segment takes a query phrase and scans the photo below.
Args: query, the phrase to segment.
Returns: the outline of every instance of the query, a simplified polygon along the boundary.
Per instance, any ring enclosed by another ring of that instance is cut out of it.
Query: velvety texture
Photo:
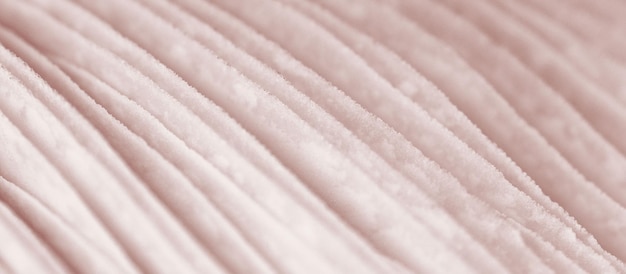
[[[619,0],[474,0],[0,0],[0,273],[562,273],[626,273],[626,2]]]

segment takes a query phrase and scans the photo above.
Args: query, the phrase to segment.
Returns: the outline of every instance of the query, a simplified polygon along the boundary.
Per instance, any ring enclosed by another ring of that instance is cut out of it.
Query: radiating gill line
[[[165,204],[167,204],[166,202]],[[197,234],[197,233],[196,232],[196,234]]]
[[[532,197],[536,200],[540,201],[541,205],[545,207],[545,201],[540,200],[540,198],[548,199],[547,196],[543,196],[540,189],[534,183],[528,176],[524,174],[518,166],[500,150],[496,146],[492,141],[488,140],[486,136],[481,133],[479,129],[475,127],[472,122],[472,128],[467,130],[471,131],[473,129],[477,132],[476,134],[483,138],[487,144],[489,144],[494,147],[493,149],[497,150],[501,154],[500,157],[504,157],[510,165],[514,166],[516,170],[512,171],[517,174],[506,176],[505,173],[505,177],[513,179],[517,179],[519,177],[524,177],[521,181],[514,185],[519,188],[518,184],[526,184],[527,186],[523,189]],[[450,103],[446,97],[442,93],[440,101],[445,101],[452,108],[457,112],[457,120],[464,120],[469,123],[471,123],[463,114],[458,111],[455,106]],[[387,48],[383,46],[381,47],[390,54],[394,54]],[[336,22],[329,25],[336,26],[341,23]],[[439,119],[446,120],[445,116],[443,117],[439,116]],[[436,109],[432,109],[432,112],[438,113]],[[413,70],[410,66],[411,71],[416,74],[418,73]],[[402,92],[408,97],[410,97],[406,92]],[[462,132],[457,132],[458,135],[466,131],[460,131]],[[450,125],[447,127],[454,127],[454,125]],[[349,28],[355,31],[359,31],[355,29]],[[394,55],[393,56],[399,59],[400,58]],[[532,186],[528,186],[527,184],[532,184]],[[505,168],[497,168],[501,170]],[[335,18],[340,21],[340,18]],[[536,189],[533,192],[532,188]],[[433,89],[437,89],[434,86]],[[459,117],[463,118],[465,119],[460,119]],[[554,214],[551,211],[550,214]],[[363,57],[365,54],[363,52]],[[438,89],[436,91],[440,92]],[[489,150],[488,148],[484,150]],[[543,197],[538,196],[542,195]],[[358,44],[361,45],[361,43]]]
[[[53,249],[38,236],[36,232],[31,229],[23,220],[19,218],[5,202],[0,199],[0,220],[12,236],[9,236],[22,243],[28,254],[24,254],[21,256],[29,256],[38,262],[30,262],[24,263],[30,266],[33,265],[39,265],[39,271],[53,273],[69,273],[69,269],[58,256]],[[7,248],[6,252],[13,253],[13,251]],[[4,263],[9,263],[6,259]]]
[[[44,83],[38,83],[38,81],[31,79],[31,81],[26,81],[33,85],[34,90],[33,91],[34,95],[40,99],[44,99],[43,100],[48,107],[54,114],[57,117],[62,120],[63,114],[59,117],[58,107],[55,112],[53,109],[59,106],[54,106],[55,102],[58,103],[59,101],[50,102],[50,97],[54,97],[54,95],[60,96],[57,94],[51,94],[53,91]],[[131,173],[130,177],[121,175],[130,175],[128,174],[124,174],[120,175],[119,172],[114,172],[111,170],[114,176],[119,180],[123,180],[125,188],[123,188],[131,192],[131,196],[136,198],[137,192],[141,193],[141,189],[139,190],[136,189],[136,185],[140,184],[135,177],[133,177]],[[79,128],[79,132],[76,132],[76,130],[70,130],[73,134],[84,135],[90,129],[95,131],[95,129],[91,128],[87,121],[80,121],[86,123],[85,124],[75,121],[76,117],[82,118],[81,114],[71,113],[75,115],[64,116],[66,119],[66,123],[74,123],[74,126]],[[92,154],[108,168],[110,169],[112,168],[109,160],[103,159],[102,155],[103,151],[110,152],[102,147],[108,147],[108,144],[99,143],[98,145],[101,147],[96,148],[97,152],[93,152],[93,146],[92,149],[85,148],[88,150],[95,153]],[[159,228],[163,233],[167,233],[171,228],[169,223],[164,223],[160,220],[156,220],[153,218],[150,220],[155,221],[155,227]],[[148,215],[157,214],[157,216],[164,216],[161,214],[167,214],[157,209],[157,213],[150,209],[146,209],[148,212],[145,213]],[[96,139],[103,138],[97,132],[95,137],[94,135],[83,137],[88,139],[88,142],[92,142]],[[46,93],[46,91],[39,90],[44,87],[48,87],[47,92],[50,94],[44,95],[40,93]],[[152,200],[152,206],[160,207],[162,206]],[[145,208],[142,201],[139,201],[138,205],[144,210]],[[80,144],[84,144],[85,140],[79,140]],[[173,216],[169,215],[169,218],[173,218]],[[61,102],[67,103],[67,101],[63,101]],[[103,143],[107,141],[102,140]],[[156,224],[160,224],[162,226],[156,225]],[[185,232],[183,236],[187,235]],[[181,239],[179,237],[175,239]],[[26,75],[22,77],[27,77]],[[67,106],[69,107],[69,102]],[[68,124],[63,124],[66,126]],[[110,156],[109,154],[105,156]],[[172,244],[177,244],[176,242]],[[154,196],[151,197],[154,198]]]
[[[267,90],[272,92],[273,93],[277,92],[276,89],[280,89],[279,85],[274,88],[268,87],[267,86]],[[263,78],[267,78],[267,76],[263,77],[257,77],[259,81],[263,81]],[[293,104],[290,105],[292,105],[291,107],[294,111],[298,112],[298,108],[294,108]],[[236,62],[235,63],[237,62],[236,59],[232,61]],[[255,64],[255,67],[259,67],[261,65],[257,66]],[[216,53],[217,52],[220,50],[216,49]],[[303,115],[303,118],[306,117],[306,113],[304,117]],[[251,60],[246,60],[249,61],[253,61]],[[276,74],[275,77],[278,77]],[[280,96],[278,93],[277,96]],[[294,92],[298,92],[296,91],[294,90]],[[288,101],[290,100],[288,99],[287,99]],[[323,113],[322,116],[324,116]],[[207,32],[202,32],[205,33]],[[284,100],[286,99],[281,99]],[[309,111],[304,111],[307,112]],[[232,59],[231,57],[230,59]],[[252,73],[254,73],[253,71]],[[310,123],[309,121],[308,123]],[[306,110],[306,107],[305,108]]]
[[[408,50],[408,52],[413,52],[414,47],[404,49],[398,46],[403,44],[391,44],[393,40],[399,37],[403,37],[403,39],[412,39],[412,32],[414,35],[417,30],[414,28],[411,29],[411,33],[403,33],[402,31],[393,34],[396,35],[391,37],[379,36],[390,31],[389,27],[383,31],[376,33],[376,29],[374,29],[380,25],[372,24],[368,26],[360,26],[363,27],[367,27],[369,34],[374,36],[379,37],[379,41],[384,42],[389,46],[394,48],[394,50],[402,54],[406,58],[411,60],[412,65],[417,66],[425,72],[430,73],[430,78],[438,79],[436,73],[430,71],[428,66],[421,66],[428,60],[421,60],[419,61],[415,60],[416,55],[411,55],[407,53],[404,53],[404,50]],[[453,72],[442,75],[443,80],[438,80],[438,84],[447,84],[443,86],[448,88],[446,92],[457,91],[450,88],[448,84],[450,83],[449,78],[467,74],[471,76],[474,71],[465,69],[464,71],[460,72]],[[456,100],[457,104],[466,104],[466,102],[470,102],[475,99],[480,97],[472,97],[471,93],[466,93],[465,88],[467,88],[467,85],[463,85],[463,90],[458,90],[457,96],[465,96],[466,94],[470,94],[469,97],[464,97],[463,100]],[[581,229],[572,218],[569,217],[564,220],[570,220],[570,227],[577,229],[577,235],[588,235],[586,231],[582,230]],[[342,12],[342,17],[347,19],[351,17],[352,24],[357,24],[359,19],[355,19],[353,15],[344,12],[349,9],[336,9],[335,12]],[[394,22],[399,21],[395,24],[403,23],[408,26],[406,22],[397,20],[404,18],[400,14],[396,14],[388,17],[383,17],[387,20],[393,20],[390,22]],[[496,125],[496,124],[500,126],[509,124],[509,121],[502,123],[483,123],[482,126],[488,125],[486,126]],[[491,90],[489,85],[485,85],[485,88],[490,91],[495,95],[497,100],[498,95],[492,88]],[[535,133],[534,129],[530,127],[526,124],[521,124],[531,133]],[[423,44],[424,41],[429,39],[424,39],[416,40],[410,40],[416,44]],[[505,103],[507,102],[501,101],[504,102],[505,110],[513,110]],[[384,8],[378,6],[376,11],[384,11]],[[483,115],[485,113],[485,109],[481,109],[478,113]],[[503,130],[499,129],[494,132],[498,133]],[[398,26],[397,30],[402,30],[402,27]],[[381,16],[378,14],[374,14],[371,16]],[[437,61],[437,59],[433,59],[429,61]],[[518,116],[513,113],[514,118]],[[561,157],[557,155],[557,160]],[[476,115],[472,118],[477,119]],[[422,57],[426,57],[429,55],[424,55]],[[438,46],[437,49],[441,48],[441,46]],[[536,169],[530,168],[531,171]],[[411,22],[411,26],[415,26]],[[455,99],[454,96],[450,98]],[[595,247],[599,248],[596,244]],[[450,62],[454,64],[456,62]],[[443,63],[447,65],[449,63]],[[475,90],[477,92],[481,90]],[[481,102],[484,104],[487,102]],[[471,106],[470,104],[465,106]],[[541,139],[540,135],[539,137],[540,141]],[[513,146],[515,148],[517,144]],[[328,2],[326,5],[329,6]],[[406,25],[404,28],[406,29]],[[479,82],[482,84],[483,82]],[[471,85],[468,87],[472,87]]]
[[[8,37],[7,36],[6,34],[8,33],[4,26],[2,28],[2,32],[4,37],[3,41],[4,40]],[[101,252],[104,258],[105,257],[110,259],[109,256],[104,253],[102,253],[102,250],[99,250],[99,252]],[[50,161],[50,159],[47,160]],[[10,42],[10,41],[6,41],[9,42]],[[10,38],[8,39],[10,40]],[[82,234],[81,235],[82,237]]]
[[[561,190],[556,190],[558,195],[562,194],[563,193],[559,191]],[[481,55],[476,56],[475,54],[473,55],[470,54],[469,56],[474,56],[478,58]],[[554,197],[555,194],[552,192],[549,193]],[[468,34],[469,32],[466,31],[462,33],[464,34]],[[483,58],[480,60],[487,60],[490,58],[485,59]],[[404,9],[401,10],[405,11],[406,10],[406,6]],[[512,103],[517,103],[517,101],[513,101]],[[415,17],[416,19],[419,18],[423,18],[421,17]],[[449,42],[450,44],[454,44],[455,43]],[[452,20],[454,20],[454,18],[449,19]],[[476,35],[471,36],[474,37],[476,37]],[[439,18],[442,16],[440,15],[438,16],[440,16]],[[532,171],[532,170],[533,169],[529,170]],[[474,66],[476,65],[475,63]],[[457,18],[456,20],[458,20]],[[464,24],[463,26],[465,26]],[[440,31],[439,33],[441,33]],[[517,74],[519,74],[518,72]],[[493,54],[493,51],[492,52]]]
[[[446,80],[439,80],[439,76],[437,71],[430,71],[427,66],[422,66],[423,63],[427,63],[426,61],[422,62],[414,59],[414,55],[410,55],[406,50],[412,51],[413,48],[407,49],[400,48],[398,44],[390,44],[384,37],[379,39],[379,41],[384,42],[390,47],[393,47],[395,51],[399,52],[402,56],[408,60],[410,60],[412,65],[419,67],[423,71],[427,73],[431,79],[437,80],[437,84],[443,85],[445,92],[456,92],[449,98],[454,99],[457,97],[466,95],[465,91],[460,92],[460,89],[458,93],[456,87],[447,85],[452,82],[449,78],[450,77],[458,76],[466,74],[472,75],[471,74],[476,71],[465,69],[466,65],[460,67],[464,69],[466,70],[454,73],[452,72],[441,76]],[[465,105],[465,102],[472,101],[478,97],[467,96],[460,100],[456,100],[455,104],[465,106],[465,113],[475,113],[466,107],[470,105]],[[498,94],[486,83],[483,86],[483,88],[491,92],[489,95],[495,96],[494,99],[500,99]],[[512,110],[512,109],[505,101],[501,100],[500,101],[496,101],[505,107],[503,110],[511,111],[513,117],[518,117]],[[481,124],[481,128],[485,129],[485,126],[496,125],[508,125],[510,122],[498,123],[490,123],[489,122]],[[387,14],[386,18],[396,18],[400,19],[404,16],[400,14]],[[386,32],[380,32],[376,33],[374,29],[369,29],[368,33],[377,37],[381,37],[377,34],[384,34]],[[534,129],[526,124],[520,119],[519,121],[523,122],[522,126],[530,132],[535,133]],[[395,37],[412,37],[405,33],[400,32],[395,34]],[[571,227],[576,227],[575,222],[572,218],[567,218],[564,220],[572,220],[569,222]],[[503,130],[499,129],[495,131],[487,132],[493,138],[495,133],[501,132]],[[411,25],[413,32],[417,31],[415,23],[409,23]],[[351,16],[346,13],[342,13],[344,19]],[[475,121],[482,116],[473,115],[474,122]],[[420,44],[420,40],[414,40],[413,38],[412,43]],[[385,9],[382,7],[377,7],[377,11],[382,11]],[[367,27],[379,27],[375,23]],[[437,59],[432,59],[428,61],[438,63]],[[460,63],[455,60],[450,60],[449,63],[456,63]],[[358,19],[352,18],[353,23],[358,22]],[[407,22],[401,20],[396,23],[402,23],[407,24]],[[491,103],[483,102],[485,104],[493,105],[493,99]],[[481,88],[473,91],[476,92],[480,92]],[[480,85],[484,83],[484,81],[479,81]],[[541,136],[534,134],[540,139],[542,138]],[[461,59],[460,64],[465,64]],[[482,111],[477,113],[481,114],[485,112]],[[335,10],[336,13],[342,10]],[[395,29],[402,29],[400,26]],[[480,75],[477,79],[482,79]],[[460,81],[465,81],[462,79],[457,79]],[[468,87],[472,88],[472,84]],[[579,233],[583,233],[579,229]],[[424,55],[424,57],[429,55]]]
[[[349,249],[367,248],[352,258],[391,268],[396,264],[423,271],[435,270],[439,264],[458,266],[458,259],[467,264],[467,270],[489,270],[489,262],[501,262],[491,253],[468,259],[457,248],[469,243],[445,246],[447,236],[462,231],[488,239],[488,249],[518,255],[515,262],[502,265],[514,271],[551,268],[556,271],[626,271],[625,264],[597,244],[592,235],[605,240],[626,223],[623,199],[614,200],[626,158],[626,145],[618,137],[607,125],[626,119],[620,102],[603,109],[600,103],[616,98],[610,92],[594,98],[592,93],[619,86],[619,75],[594,76],[593,68],[625,68],[623,59],[610,64],[592,60],[593,52],[579,57],[559,52],[556,45],[569,41],[557,31],[580,27],[580,33],[572,30],[571,41],[613,57],[619,39],[580,40],[580,34],[598,38],[590,29],[621,24],[609,7],[579,1],[563,5],[580,15],[605,14],[604,18],[532,21],[543,17],[507,18],[506,4],[481,2],[476,6],[461,2],[404,2],[394,10],[383,1],[337,2],[320,0],[310,6],[299,0],[267,0],[255,8],[222,0],[206,2],[182,1],[160,6],[155,2],[129,3],[129,9],[117,10],[115,4],[128,5],[122,0],[99,4],[84,0],[79,4],[55,7],[51,3],[37,2],[39,10],[28,10],[24,4],[0,0],[10,10],[0,11],[0,41],[10,43],[26,64],[8,50],[0,52],[8,71],[2,85],[21,92],[0,103],[0,120],[8,156],[0,156],[0,173],[18,185],[0,178],[0,207],[4,200],[51,252],[75,271],[88,268],[116,271],[125,267],[127,246],[141,247],[141,241],[118,235],[130,223],[157,226],[139,238],[181,248],[167,251],[157,244],[157,254],[179,253],[182,263],[198,262],[180,251],[192,246],[177,237],[165,238],[164,217],[155,214],[122,183],[144,184],[150,192],[199,243],[198,260],[219,253],[216,271],[241,253],[247,263],[227,270],[294,270],[307,263],[325,268],[318,271],[353,269],[349,262],[332,264],[332,246],[314,249],[313,235],[295,229],[315,221],[309,232],[328,228],[330,234],[315,239],[341,238]],[[131,222],[112,218],[116,200],[102,198],[92,202],[87,173],[73,169],[84,156],[84,164],[115,184],[103,184],[104,195],[126,190],[122,204],[133,208],[124,217],[141,217]],[[420,193],[445,207],[457,225],[435,236],[428,228],[447,227],[435,217],[440,207],[406,218],[427,201],[415,202],[406,199],[424,200]],[[422,76],[433,84],[419,97],[402,88],[402,77]],[[541,97],[516,96],[507,89],[507,78],[517,91],[538,86]],[[557,107],[550,121],[537,120],[534,107]],[[29,31],[39,24],[49,26],[64,38],[45,32],[35,35]],[[261,175],[260,192],[240,184]],[[273,231],[267,240],[246,231],[248,225],[260,227],[256,232]],[[56,158],[55,141],[70,153],[70,158]],[[605,123],[597,125],[586,119],[597,109]],[[176,121],[189,121],[200,126],[197,134]],[[581,137],[565,144],[554,141],[567,137],[568,131]],[[551,128],[551,121],[574,124],[569,129]],[[381,173],[390,173],[396,185],[383,184]],[[279,252],[289,250],[294,263],[282,261]],[[537,181],[514,172],[517,163]],[[47,84],[62,89],[63,97],[45,97],[55,92]],[[546,11],[527,9],[541,17],[553,11],[547,3]],[[427,99],[429,93],[440,95],[440,106]],[[486,50],[495,55],[494,59],[472,53]],[[276,237],[278,244],[255,248]],[[227,155],[221,162],[211,156],[215,152]],[[509,37],[504,31],[518,32],[522,37]],[[485,191],[481,186],[498,186],[494,192]],[[271,236],[286,231],[289,239]],[[211,212],[213,219],[201,216],[201,211]],[[83,253],[83,260],[65,255]],[[414,7],[428,9],[423,17]],[[587,156],[595,163],[588,165],[582,162]],[[279,225],[292,220],[301,225]],[[448,160],[443,153],[461,157]],[[494,200],[498,193],[508,202]],[[550,201],[553,197],[569,211]],[[577,221],[592,229],[589,234]],[[504,26],[488,25],[503,20]],[[97,145],[106,146],[101,156]],[[541,23],[555,28],[539,29]],[[554,182],[567,181],[567,188]],[[431,250],[419,256],[410,253]],[[306,217],[292,218],[301,211]],[[289,210],[272,210],[279,205]],[[80,133],[81,122],[88,128]],[[142,88],[155,93],[142,94]]]
[[[626,110],[621,108],[618,103],[611,99],[594,84],[575,70],[568,66],[568,63],[557,55],[531,33],[511,20],[499,14],[490,6],[478,1],[474,6],[461,2],[447,1],[446,8],[454,11],[459,17],[478,28],[489,37],[504,47],[513,52],[515,57],[526,67],[537,75],[545,83],[553,88],[557,93],[568,101],[589,123],[599,133],[622,152],[626,154],[626,142],[623,142],[623,136],[626,132]],[[503,19],[497,23],[493,21],[499,18]],[[511,35],[511,31],[515,31],[515,35]],[[538,53],[544,53],[540,58]]]
[[[86,209],[86,214],[93,214],[94,219],[93,220],[95,225],[104,229],[104,236],[110,236],[106,233],[112,233],[106,230],[109,228],[103,226],[101,216],[99,212],[94,211],[93,205],[85,201],[84,193],[81,193],[80,189],[77,189],[67,176],[50,158],[51,157],[45,150],[37,140],[33,140],[31,133],[30,135],[27,128],[25,133],[25,129],[23,126],[19,126],[14,113],[6,113],[7,109],[6,110],[7,105],[5,105],[0,107],[0,109],[5,108],[1,111],[5,112],[6,117],[11,121],[15,127],[20,133],[35,149],[43,158],[44,160],[50,167],[58,175],[58,179],[61,180],[68,185],[68,187],[78,195],[77,198],[79,202],[82,202]],[[115,260],[102,250],[96,248],[105,258],[112,260],[119,264],[118,260]],[[115,242],[112,242],[110,248],[117,248]],[[78,233],[80,236],[85,237],[85,235]],[[20,88],[14,88],[15,89],[20,90]],[[63,219],[67,223],[67,219]],[[78,232],[75,227],[73,228]],[[27,92],[22,94],[28,94]]]
[[[350,131],[351,132],[357,136],[359,136],[358,131],[357,134],[355,130],[353,127],[349,127]],[[372,144],[371,143],[367,143],[368,147],[368,149],[373,149],[371,148]],[[376,155],[376,157],[381,157],[380,152],[379,150]],[[401,172],[399,169],[395,168],[393,169],[397,172]],[[462,230],[465,231],[466,234],[467,228],[463,228]],[[478,245],[484,247],[484,245],[480,244]],[[384,161],[386,162],[389,160],[387,159]],[[389,179],[392,181],[393,181],[393,179]],[[459,227],[463,227],[465,226],[461,226]],[[319,101],[318,104],[320,103]],[[365,138],[364,140],[366,140]],[[402,176],[404,176],[403,174]],[[400,200],[402,200],[401,198]],[[442,240],[444,240],[443,238]],[[362,136],[361,137],[362,139]]]
[[[227,101],[223,101],[222,103],[227,103],[228,105]],[[221,99],[224,100],[226,98]],[[239,114],[238,112],[237,114]],[[306,167],[305,165],[304,167]]]
[[[331,24],[329,22],[330,25],[335,27],[338,26],[339,23],[336,22]],[[359,43],[359,45],[362,45],[364,43]],[[510,159],[509,160],[510,162]]]
[[[53,211],[45,204],[41,202],[17,185],[0,176],[0,201],[4,202],[33,232],[41,241],[47,245],[60,261],[64,265],[69,269],[71,273],[81,273],[94,270],[95,266],[99,266],[103,269],[108,269],[112,263],[106,262],[107,267],[102,267],[104,263],[97,264],[103,258],[107,258],[106,254],[90,245],[83,235],[76,233]],[[78,260],[72,258],[71,254],[75,253],[78,249],[84,256]],[[95,256],[101,256],[96,262],[93,262]],[[60,232],[66,237],[53,237],[58,236]],[[133,273],[131,272],[120,272],[123,273]],[[93,252],[99,253],[96,255]]]
[[[352,227],[345,223],[345,221],[337,217],[336,213],[332,211],[324,210],[324,212],[328,212],[330,214],[322,215],[317,215],[328,221],[331,221],[339,224],[341,229],[345,228],[350,233],[355,233],[349,235],[356,235],[361,233],[355,231]],[[321,198],[317,194],[313,193],[310,189],[306,188],[308,193],[310,193],[315,197],[316,201],[320,201],[321,204],[322,202]],[[208,7],[203,5],[207,4],[204,2],[198,2],[197,4],[203,7]],[[209,18],[206,17],[195,17],[201,20],[205,20]],[[186,10],[191,13],[195,10]],[[370,245],[367,243],[363,242],[369,247]],[[336,225],[334,225],[335,229],[338,229]],[[178,1],[176,4],[181,5]],[[358,238],[350,237],[353,239],[357,239]],[[216,17],[211,17],[212,20]],[[280,166],[284,165],[282,162]]]
[[[191,148],[188,150],[193,153],[195,150]],[[173,133],[171,133],[172,137],[175,136]],[[139,117],[142,116],[138,114],[137,116]],[[184,141],[180,139],[178,139],[182,142],[181,143]],[[164,135],[170,135],[166,133],[165,133]],[[200,157],[201,157],[199,154],[197,155]],[[181,167],[179,166],[179,168],[183,168]],[[276,219],[273,220],[278,221]],[[154,98],[154,97],[153,96],[153,98]],[[115,115],[115,114],[114,113],[114,115]],[[154,117],[153,116],[153,118],[154,118]],[[155,119],[156,119],[156,118],[155,117]],[[207,163],[208,163],[208,162],[207,161]],[[243,191],[242,190],[242,192],[243,192]],[[268,211],[268,213],[269,213],[269,212]],[[271,215],[271,214],[270,213],[270,215]],[[284,236],[284,235],[283,234],[283,236]]]
[[[374,16],[376,16],[375,14]],[[387,18],[386,16],[385,18]]]
[[[210,199],[207,195],[206,191],[202,191],[195,182],[190,181],[189,175],[184,173],[170,162],[172,161],[165,156],[156,151],[154,147],[149,145],[143,137],[132,131],[114,117],[109,114],[107,109],[101,105],[97,105],[101,111],[105,111],[110,116],[106,116],[113,121],[109,126],[97,125],[104,131],[111,130],[111,126],[119,128],[112,130],[119,130],[121,128],[129,133],[136,139],[143,141],[145,146],[149,148],[149,151],[153,154],[153,158],[158,158],[163,160],[166,164],[171,166],[169,172],[175,171],[178,178],[171,181],[176,182],[187,182],[193,191],[201,197],[205,202],[213,207],[215,206],[214,199]],[[84,86],[86,81],[99,81],[96,77],[78,68],[75,68],[72,64],[61,61],[57,61],[63,64],[64,70],[71,74],[74,81],[78,81],[79,85]],[[249,239],[249,235],[242,234],[242,229],[240,223],[234,228],[227,228],[231,231],[238,231],[234,234],[248,239],[247,245],[250,245]],[[225,218],[227,224],[233,224],[232,220],[226,216],[222,217],[223,213],[223,207],[218,208],[215,209],[218,218]],[[254,254],[264,257],[266,257],[259,252],[254,250]],[[103,123],[100,121],[92,121],[95,123]],[[92,104],[97,104],[92,98]],[[105,85],[104,83],[100,83],[101,85]]]
[[[292,108],[293,108],[293,107],[292,106]],[[295,108],[294,109],[295,111]]]
[[[80,185],[86,181],[79,179],[85,174],[73,173],[69,171],[68,166],[63,166],[64,162],[55,162],[51,159],[57,159],[61,151],[53,150],[48,142],[40,136],[35,136],[32,131],[33,129],[23,126],[19,126],[17,114],[13,112],[6,113],[7,109],[6,105],[0,105],[0,108],[4,108],[5,113],[9,119],[13,121],[19,129],[34,147],[38,149],[54,169],[58,171],[60,175],[69,185],[73,187],[88,209],[92,211],[101,226],[106,229],[125,252],[129,256],[134,260],[139,261],[135,254],[131,254],[132,244],[123,239],[123,231],[119,223],[113,224],[106,222],[113,217],[106,215],[111,213],[107,211],[107,205],[101,201],[95,202],[88,198],[95,194],[85,190],[85,186]],[[100,170],[94,170],[101,172],[92,175],[96,178],[103,175]],[[94,168],[99,168],[99,165],[89,165]],[[88,156],[89,162],[95,164]],[[67,138],[63,140],[71,140],[71,138]],[[72,155],[65,154],[70,157]],[[102,193],[97,194],[102,196]]]
[[[601,22],[596,18],[592,18],[589,13],[589,9],[582,9],[569,6],[565,6],[556,2],[536,1],[524,1],[525,4],[535,10],[544,14],[549,17],[553,18],[562,25],[568,29],[584,43],[589,48],[603,52],[614,58],[623,65],[626,65],[626,55],[623,50],[623,46],[626,40],[620,32],[619,24],[597,24]],[[597,39],[601,37],[605,39]]]
[[[586,152],[580,153],[587,156],[586,160],[582,163],[573,162],[583,174],[593,181],[606,193],[623,206],[626,206],[626,199],[621,195],[616,194],[621,188],[623,184],[623,179],[626,178],[626,157],[616,147],[601,136],[598,137],[602,140],[590,140],[585,143],[586,147]],[[588,162],[598,163],[590,166]],[[589,132],[594,132],[593,128],[586,131]],[[592,150],[602,150],[602,152],[595,152]],[[584,135],[579,132],[575,135]],[[574,155],[568,158],[576,158]]]
[[[579,169],[583,169],[581,170],[583,171],[587,170],[584,168],[588,168],[589,165],[585,163],[580,163],[578,166]],[[590,141],[586,142],[587,145],[594,144],[603,144],[602,140],[599,141],[597,140],[594,141]],[[586,131],[593,136],[595,136],[596,132],[592,129],[590,129]],[[611,143],[609,140],[605,139],[609,144],[608,148],[610,152],[610,150],[612,146],[610,145],[615,145],[615,142]],[[575,113],[577,112],[573,110],[571,111],[572,115],[576,116],[581,112]],[[587,176],[589,176],[588,171],[587,172],[583,172],[584,175],[586,173]],[[598,179],[596,175],[596,177],[591,176],[593,177],[590,179]],[[576,157],[569,157],[570,160]],[[583,125],[588,125],[588,123],[583,123]],[[623,155],[618,155],[618,157],[622,156],[623,159]],[[516,57],[521,60],[522,58]],[[560,143],[555,141],[554,143]],[[556,88],[555,86],[555,91],[557,91]],[[592,155],[594,154],[589,154]]]
[[[68,100],[72,101],[72,99],[67,97],[72,95],[67,94],[70,90],[74,90],[70,84],[68,87],[67,82],[68,78],[61,72],[60,72],[56,66],[50,64],[45,57],[40,60],[31,60],[31,62],[37,61],[39,65],[44,66],[41,69],[40,73],[47,75],[51,73],[54,75],[47,78],[56,78],[57,81],[52,81],[53,84],[57,85],[57,90],[62,92]],[[129,148],[118,147],[118,152],[124,153]],[[44,64],[40,64],[43,60],[49,63]],[[74,98],[73,102],[76,107],[77,102]],[[247,261],[251,264],[254,259]],[[106,134],[108,133],[105,129],[104,133]],[[180,214],[177,216],[186,216]],[[24,45],[23,45],[25,47],[29,47]],[[23,47],[19,49],[24,49]],[[68,89],[67,91],[64,89]],[[133,164],[133,162],[130,163]]]
[[[518,225],[517,229],[521,231],[521,237],[523,242],[530,246],[543,262],[547,265],[549,265],[555,273],[588,273],[588,271],[583,268],[577,260],[566,254],[560,249],[545,239],[540,235],[526,227],[523,226],[516,223]],[[618,271],[614,268],[615,271]]]
[[[537,11],[530,9],[528,6],[516,1],[506,1],[501,0],[489,2],[501,12],[510,14],[519,23],[536,35],[558,54],[562,55],[573,66],[600,87],[602,92],[609,94],[611,98],[619,100],[623,107],[626,105],[626,67],[614,60],[604,52],[592,50],[584,46],[582,41],[563,26],[558,24],[553,18],[549,18]]]

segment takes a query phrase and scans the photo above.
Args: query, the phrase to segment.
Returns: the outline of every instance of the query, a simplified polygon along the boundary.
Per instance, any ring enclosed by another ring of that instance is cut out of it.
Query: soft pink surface
[[[0,273],[608,273],[626,273],[626,80],[626,1],[453,0],[0,0]]]

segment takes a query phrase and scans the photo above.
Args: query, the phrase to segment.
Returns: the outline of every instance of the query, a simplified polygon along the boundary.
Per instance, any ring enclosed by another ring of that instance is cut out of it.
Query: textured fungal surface
[[[384,273],[626,273],[626,16],[626,2],[617,0],[137,0],[0,0],[0,274],[75,273]]]

